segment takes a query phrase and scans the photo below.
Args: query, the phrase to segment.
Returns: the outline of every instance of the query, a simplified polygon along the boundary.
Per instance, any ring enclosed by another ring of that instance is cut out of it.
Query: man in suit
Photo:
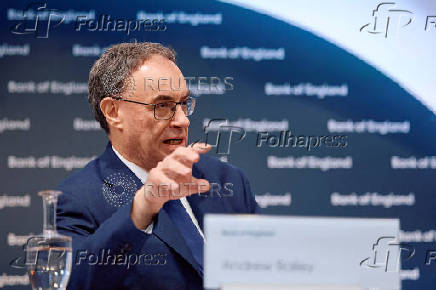
[[[97,60],[90,71],[89,84],[89,100],[96,118],[107,133],[109,141],[104,153],[61,183],[58,188],[64,193],[59,197],[57,212],[57,228],[60,233],[71,236],[73,240],[73,267],[68,289],[202,289],[203,279],[203,218],[206,213],[258,213],[258,207],[252,195],[247,179],[240,169],[203,154],[211,148],[206,144],[187,145],[189,121],[188,116],[194,112],[195,100],[190,97],[183,75],[175,63],[175,55],[172,50],[156,43],[122,43],[111,47]]]

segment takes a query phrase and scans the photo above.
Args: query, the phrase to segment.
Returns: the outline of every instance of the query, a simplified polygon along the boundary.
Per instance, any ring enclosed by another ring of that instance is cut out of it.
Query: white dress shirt
[[[146,170],[140,167],[134,163],[129,161],[126,159],[112,146],[112,148],[115,153],[122,162],[140,179],[143,184],[146,182],[148,174]],[[183,197],[179,199],[190,217],[193,223],[204,240],[204,236],[202,231],[200,227],[199,226],[198,222],[193,213],[192,209],[189,204],[189,203],[185,197]],[[152,234],[153,226],[153,220],[150,225],[143,231],[148,234]]]

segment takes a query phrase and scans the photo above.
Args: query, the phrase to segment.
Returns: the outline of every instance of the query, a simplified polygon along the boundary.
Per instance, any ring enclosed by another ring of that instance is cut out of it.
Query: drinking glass
[[[29,276],[32,289],[39,290],[66,289],[67,284],[70,276],[72,263],[72,242],[71,237],[61,235],[56,232],[56,211],[57,199],[61,192],[53,190],[48,190],[37,193],[43,200],[43,212],[44,216],[43,227],[43,232],[41,235],[29,238],[25,247],[26,253],[26,266]]]

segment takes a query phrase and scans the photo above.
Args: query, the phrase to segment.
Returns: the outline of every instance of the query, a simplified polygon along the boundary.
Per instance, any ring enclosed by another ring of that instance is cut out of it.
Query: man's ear
[[[100,108],[102,112],[106,119],[106,122],[112,127],[121,129],[122,128],[122,124],[119,112],[119,106],[116,101],[112,98],[108,97],[103,98],[100,103]]]

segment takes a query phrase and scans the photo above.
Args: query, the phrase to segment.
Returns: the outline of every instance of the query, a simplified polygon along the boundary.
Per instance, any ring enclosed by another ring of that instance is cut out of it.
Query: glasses
[[[150,104],[131,100],[125,99],[121,97],[112,97],[113,99],[148,106],[153,106],[154,114],[155,119],[160,120],[167,120],[172,118],[175,114],[177,105],[180,105],[182,109],[186,116],[191,116],[194,112],[196,102],[196,98],[189,97],[179,102],[171,101],[166,101],[155,104]]]

